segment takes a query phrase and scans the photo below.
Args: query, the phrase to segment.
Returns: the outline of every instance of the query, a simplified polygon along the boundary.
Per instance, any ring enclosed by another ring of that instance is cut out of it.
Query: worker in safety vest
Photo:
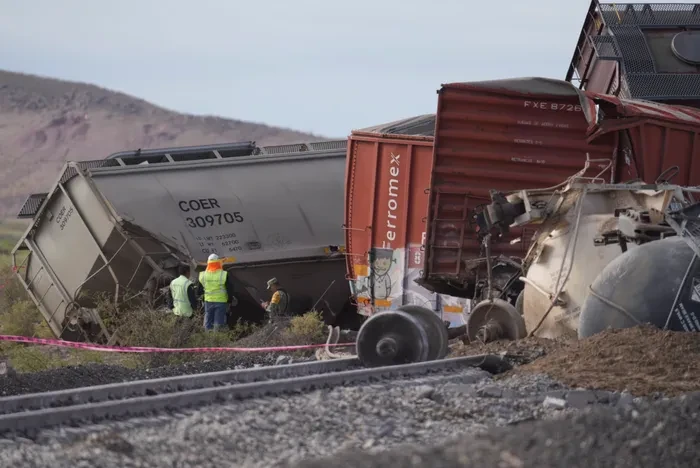
[[[280,285],[276,278],[272,278],[267,283],[267,289],[273,292],[272,299],[268,302],[263,302],[262,305],[265,309],[271,321],[273,321],[282,317],[286,316],[289,308],[289,295]]]
[[[235,301],[230,281],[228,281],[228,272],[223,269],[223,263],[216,254],[211,254],[208,259],[206,270],[199,273],[199,293],[204,296],[204,308],[205,312],[204,323],[204,329],[209,330],[223,327],[227,325],[227,321],[228,303],[230,299]]]
[[[189,265],[180,265],[178,268],[178,277],[171,281],[167,293],[166,300],[168,306],[172,311],[175,316],[189,318],[193,316],[194,311],[197,307],[197,299],[193,282],[189,279],[191,271]]]

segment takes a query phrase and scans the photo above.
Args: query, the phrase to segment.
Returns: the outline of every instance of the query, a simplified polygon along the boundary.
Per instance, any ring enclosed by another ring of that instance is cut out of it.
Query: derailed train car
[[[56,336],[71,340],[110,341],[111,334],[94,308],[96,294],[105,293],[118,302],[127,291],[153,295],[164,276],[171,276],[177,265],[186,262],[205,263],[210,252],[225,257],[226,267],[234,278],[238,304],[231,315],[243,315],[250,309],[261,315],[260,301],[266,299],[265,281],[276,276],[305,307],[321,310],[330,321],[351,308],[346,280],[342,231],[343,197],[341,187],[344,179],[346,140],[258,148],[252,143],[118,153],[104,160],[68,163],[51,191],[30,196],[18,216],[32,219],[32,224],[12,252],[16,260],[18,251],[28,251],[23,261],[15,260],[19,278]]]
[[[551,337],[578,331],[578,317],[597,273],[621,254],[619,245],[592,249],[594,239],[617,231],[618,211],[630,210],[630,216],[645,219],[646,211],[663,212],[668,203],[637,197],[634,186],[622,186],[585,199],[593,205],[587,208],[581,243],[589,243],[583,256],[596,256],[596,262],[565,265],[573,220],[561,218],[572,211],[552,209],[553,225],[541,234],[554,240],[539,240],[545,254],[536,256],[539,266],[526,265],[534,234],[542,227],[535,222],[504,223],[509,229],[497,239],[478,221],[486,215],[508,220],[514,205],[507,195],[516,196],[519,190],[545,195],[523,213],[537,213],[545,209],[546,201],[571,181],[596,183],[671,182],[683,187],[700,185],[699,155],[700,115],[696,109],[630,100],[579,90],[567,82],[542,78],[523,78],[484,82],[445,84],[440,91],[432,155],[401,160],[400,171],[413,177],[418,173],[430,172],[430,183],[406,184],[404,191],[373,185],[371,178],[355,178],[353,192],[385,190],[368,212],[386,212],[387,224],[396,225],[391,237],[402,238],[411,226],[393,221],[420,218],[424,224],[425,239],[418,248],[423,259],[417,283],[432,292],[474,300],[465,331],[472,339],[489,337],[520,338],[529,332]],[[373,315],[363,326],[358,336],[358,351],[363,361],[378,364],[441,357],[447,352],[445,332],[436,327],[426,307],[404,306],[393,312]],[[421,200],[428,196],[424,211],[405,216],[407,208],[400,208],[400,200]],[[396,180],[400,169],[389,151],[384,159],[376,161],[377,170],[392,170]],[[569,302],[558,303],[562,282],[568,284]],[[350,246],[355,231],[364,228],[360,223],[345,231]],[[370,227],[389,233],[384,225]],[[494,268],[501,262],[504,268],[497,274]],[[667,233],[669,227],[652,227]],[[399,241],[390,250],[402,249]],[[570,273],[570,269],[588,270]]]
[[[387,310],[393,310],[406,305],[418,305],[429,309],[454,326],[464,325],[469,311],[470,300],[429,291],[416,282],[422,272],[426,227],[425,218],[427,210],[435,123],[435,114],[427,114],[353,131],[349,138],[345,188],[345,222],[348,271],[352,291],[356,299],[358,312],[366,317]]]
[[[651,183],[661,178],[683,186],[700,185],[700,169],[695,162],[698,157],[697,137],[700,132],[700,120],[696,109],[623,99],[580,90],[568,82],[542,78],[523,78],[483,82],[446,84],[440,89],[427,221],[426,262],[420,282],[429,289],[450,292],[458,296],[470,293],[485,257],[475,216],[492,202],[491,190],[507,193],[524,189],[542,189],[560,184],[575,174],[610,183],[640,180]],[[491,254],[522,258],[527,251],[533,232],[516,228],[493,249]]]

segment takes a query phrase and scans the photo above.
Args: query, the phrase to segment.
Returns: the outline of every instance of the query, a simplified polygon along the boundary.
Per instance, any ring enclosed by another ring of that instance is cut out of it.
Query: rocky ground
[[[403,444],[420,445],[444,442],[455,436],[483,431],[492,426],[507,426],[533,419],[553,419],[576,409],[567,408],[567,397],[574,408],[589,404],[586,397],[593,397],[592,403],[619,405],[620,395],[602,392],[585,396],[574,392],[569,396],[562,386],[544,376],[515,377],[495,383],[489,374],[478,369],[463,372],[413,380],[319,391],[302,395],[245,401],[240,403],[212,406],[191,412],[76,429],[45,432],[37,440],[6,441],[0,445],[0,463],[4,466],[101,466],[105,467],[168,466],[236,466],[263,467],[284,466],[311,457],[329,455],[346,450],[376,452]]]
[[[132,368],[111,364],[93,364],[61,367],[45,371],[26,373],[4,372],[0,368],[0,396],[5,396],[97,385],[137,380],[167,377],[180,375],[248,368],[314,360],[314,350],[287,352],[224,352],[197,356],[196,360],[177,364]],[[298,341],[280,335],[279,331],[282,327],[271,325],[263,327],[255,333],[236,342],[236,347],[247,347],[278,346],[308,343],[304,336]]]
[[[644,466],[696,466],[694,450],[700,431],[697,419],[700,403],[700,388],[700,341],[697,334],[665,332],[646,327],[609,332],[575,343],[530,339],[516,343],[452,345],[452,355],[500,353],[520,367],[496,377],[478,369],[412,380],[319,391],[301,395],[253,400],[101,425],[44,432],[36,440],[0,439],[0,466],[79,466],[123,467],[151,466],[342,467],[429,466],[434,467],[481,466],[507,467]]]
[[[311,460],[296,464],[294,468],[376,468],[383,467],[482,468],[487,467],[520,468],[528,467],[551,468],[603,467],[618,468],[697,467],[697,441],[700,436],[700,395],[695,395],[658,402],[639,401],[614,408],[594,408],[558,420],[527,422],[511,427],[494,427],[482,432],[454,438],[448,442],[419,447],[407,444],[376,454],[366,452],[346,451],[329,458]]]

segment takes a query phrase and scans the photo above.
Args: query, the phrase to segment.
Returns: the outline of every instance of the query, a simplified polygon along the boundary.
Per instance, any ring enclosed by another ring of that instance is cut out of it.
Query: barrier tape
[[[330,347],[346,347],[355,346],[355,343],[323,344],[281,346],[273,347],[207,347],[185,348],[170,348],[123,346],[113,346],[67,341],[55,339],[47,339],[10,335],[0,335],[0,341],[25,343],[45,345],[106,352],[137,353],[188,353],[211,352],[267,352],[290,351]]]
[[[269,352],[290,351],[321,348],[328,347],[346,347],[355,346],[355,343],[320,344],[310,345],[292,345],[288,346],[247,348],[241,347],[212,347],[178,348],[136,347],[111,346],[78,342],[73,342],[55,339],[46,339],[30,337],[10,335],[0,335],[0,341],[24,343],[79,349],[108,352],[129,353],[190,353],[213,352]],[[8,283],[0,284],[0,290],[4,289]],[[12,266],[12,272],[17,272],[19,268]]]

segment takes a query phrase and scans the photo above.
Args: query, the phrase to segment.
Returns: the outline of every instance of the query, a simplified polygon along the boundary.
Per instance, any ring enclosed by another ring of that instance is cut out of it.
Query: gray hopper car
[[[154,295],[163,277],[172,276],[177,265],[186,261],[202,266],[211,252],[226,258],[226,267],[234,278],[239,306],[259,308],[259,301],[268,299],[265,281],[276,276],[293,296],[319,308],[330,321],[351,309],[343,252],[343,189],[347,140],[267,147],[257,147],[251,143],[117,153],[104,160],[68,163],[50,193],[31,195],[18,216],[34,220],[13,251],[18,277],[58,338],[108,342],[112,338],[96,309],[96,293],[106,293],[113,300],[122,300],[128,291]]]

